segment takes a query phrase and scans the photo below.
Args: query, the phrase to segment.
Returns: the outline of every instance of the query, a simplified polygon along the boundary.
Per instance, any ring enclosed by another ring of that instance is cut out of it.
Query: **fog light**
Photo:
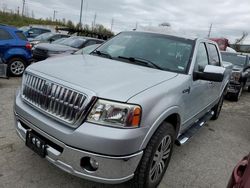
[[[80,162],[80,166],[85,170],[92,172],[96,171],[99,167],[99,163],[94,159],[89,157],[83,157]]]
[[[92,169],[97,170],[99,166],[99,164],[95,159],[91,158],[90,159],[90,165],[94,168]]]

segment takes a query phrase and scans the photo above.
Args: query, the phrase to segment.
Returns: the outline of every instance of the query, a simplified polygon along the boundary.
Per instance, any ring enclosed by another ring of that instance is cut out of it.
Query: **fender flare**
[[[180,122],[178,126],[177,124],[176,131],[176,136],[180,135],[179,134],[181,122],[181,116],[179,115],[180,113],[180,107],[178,106],[172,106],[163,112],[156,120],[150,128],[141,144],[140,149],[141,150],[143,150],[147,145],[151,138],[155,132],[164,121],[165,120],[170,116],[174,114],[178,114],[180,118]]]

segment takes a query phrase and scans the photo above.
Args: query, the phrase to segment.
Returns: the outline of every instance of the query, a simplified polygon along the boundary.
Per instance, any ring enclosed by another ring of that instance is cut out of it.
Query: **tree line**
[[[60,30],[64,30],[69,32],[69,34],[77,33],[79,35],[91,36],[101,38],[109,38],[111,37],[115,34],[100,24],[97,24],[91,27],[88,25],[75,24],[70,20],[66,20],[64,17],[62,20],[58,20],[58,19],[54,21],[50,18],[42,19],[43,18],[37,19],[33,17],[23,16],[22,16],[16,13],[0,11],[0,24],[4,24],[13,26],[18,27],[32,25],[48,25],[55,26],[56,29]]]

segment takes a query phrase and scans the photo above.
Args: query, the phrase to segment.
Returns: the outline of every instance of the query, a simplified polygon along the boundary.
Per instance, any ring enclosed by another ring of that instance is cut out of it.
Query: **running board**
[[[205,125],[205,123],[211,119],[214,114],[214,111],[211,111],[206,114],[200,119],[195,122],[188,130],[178,137],[177,142],[176,140],[176,144],[180,146],[181,145],[185,144],[195,133],[199,131],[199,129]]]

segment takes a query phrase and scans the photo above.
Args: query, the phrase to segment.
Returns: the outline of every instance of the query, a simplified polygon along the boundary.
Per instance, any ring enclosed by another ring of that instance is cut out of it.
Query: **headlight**
[[[103,125],[112,126],[123,128],[134,128],[139,127],[141,116],[141,107],[137,105],[127,104],[115,102],[104,100],[99,99],[93,107],[91,111],[88,116],[87,121],[90,122]]]
[[[239,81],[241,77],[241,73],[239,72],[233,72],[231,76],[231,80],[233,81],[237,81],[238,82]]]

